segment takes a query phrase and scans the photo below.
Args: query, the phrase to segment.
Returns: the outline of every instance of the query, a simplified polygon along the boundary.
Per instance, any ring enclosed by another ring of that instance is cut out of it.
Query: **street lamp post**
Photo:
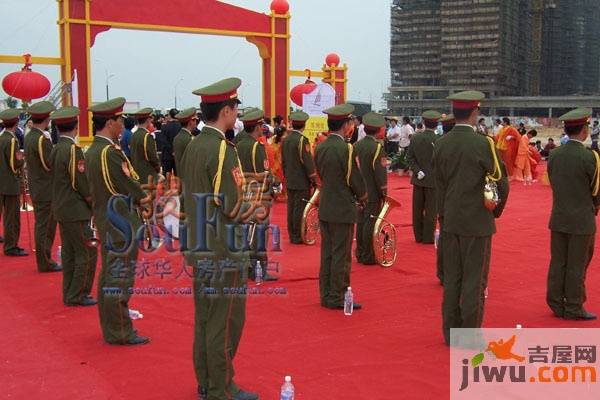
[[[106,74],[106,98],[107,102],[109,99],[109,82],[110,78],[114,77],[116,75],[112,74],[108,75],[108,70],[105,70]]]
[[[184,79],[185,78],[180,78],[178,82],[175,84],[174,91],[174,108],[177,109],[177,89],[179,85]]]

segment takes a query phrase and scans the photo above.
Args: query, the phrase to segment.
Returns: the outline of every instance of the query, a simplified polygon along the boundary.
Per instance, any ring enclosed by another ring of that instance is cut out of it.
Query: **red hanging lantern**
[[[290,92],[290,97],[293,102],[297,105],[301,107],[303,106],[303,95],[311,93],[317,87],[316,83],[311,80],[310,70],[306,70],[308,78],[305,82],[294,87]]]
[[[271,9],[275,14],[284,15],[289,11],[289,5],[288,1],[284,0],[273,0],[270,7]]]
[[[11,73],[5,76],[2,81],[2,88],[8,95],[26,102],[31,102],[31,100],[46,96],[50,92],[51,86],[50,81],[43,75],[31,70],[31,54],[24,54],[25,64],[21,71]]]
[[[328,54],[325,61],[327,66],[331,67],[340,65],[340,56],[335,53],[332,53]]]

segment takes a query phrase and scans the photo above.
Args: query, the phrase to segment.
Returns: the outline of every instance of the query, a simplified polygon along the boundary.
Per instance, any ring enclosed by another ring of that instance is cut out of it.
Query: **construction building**
[[[527,97],[529,101],[537,96],[593,95],[599,93],[600,73],[600,20],[600,0],[393,0],[391,8],[391,88],[387,97],[389,109],[396,114],[418,114],[426,105],[442,99],[459,90],[481,90],[488,98]]]

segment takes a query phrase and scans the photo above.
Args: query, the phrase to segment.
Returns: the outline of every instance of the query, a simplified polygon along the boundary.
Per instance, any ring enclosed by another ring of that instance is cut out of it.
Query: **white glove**
[[[423,171],[419,171],[417,175],[417,179],[419,180],[423,180],[425,177],[426,176],[424,172]]]

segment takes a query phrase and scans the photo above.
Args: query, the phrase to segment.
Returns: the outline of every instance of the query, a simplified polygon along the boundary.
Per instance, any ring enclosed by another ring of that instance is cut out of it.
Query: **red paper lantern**
[[[327,56],[325,61],[327,66],[331,67],[340,65],[340,56],[335,53],[331,53],[328,55]]]
[[[271,9],[275,14],[284,15],[289,11],[289,5],[288,1],[284,0],[273,0],[270,7]]]
[[[317,85],[309,79],[305,83],[295,86],[290,92],[290,97],[293,102],[297,105],[301,107],[303,106],[303,95],[311,93],[315,89]]]
[[[46,96],[50,92],[51,86],[50,81],[43,75],[31,70],[31,63],[30,61],[31,55],[27,54],[24,55],[25,61],[25,65],[21,71],[11,73],[5,76],[2,82],[3,89],[6,93],[15,98],[21,99],[22,101],[31,102],[31,100]]]

